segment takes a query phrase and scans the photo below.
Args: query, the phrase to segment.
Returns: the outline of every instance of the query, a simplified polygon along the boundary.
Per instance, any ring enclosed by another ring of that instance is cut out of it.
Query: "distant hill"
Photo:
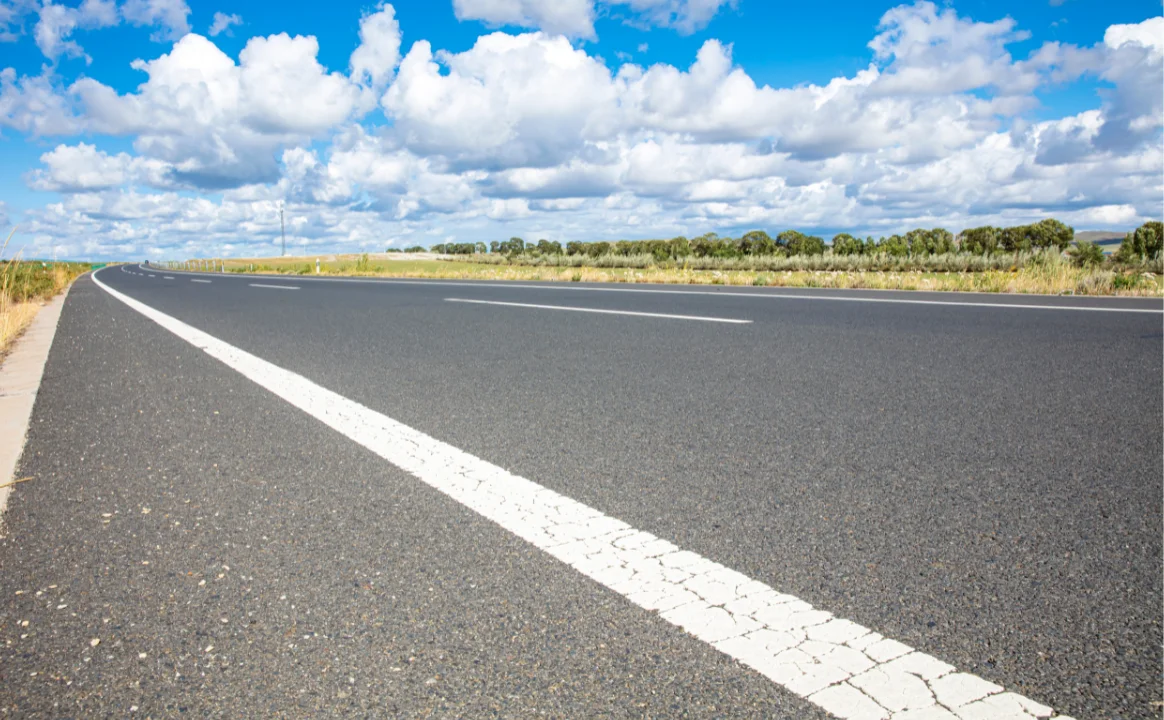
[[[1110,248],[1114,250],[1121,242],[1127,234],[1123,232],[1101,231],[1076,231],[1074,235],[1075,239],[1081,241],[1089,241],[1098,245],[1102,246],[1106,249]]]

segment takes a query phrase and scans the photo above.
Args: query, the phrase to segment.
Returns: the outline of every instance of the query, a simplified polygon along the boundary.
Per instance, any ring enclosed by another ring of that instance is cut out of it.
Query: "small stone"
[[[146,507],[142,507],[141,512],[142,514],[146,514],[146,515],[150,514],[151,510],[150,508]]]
[[[99,645],[101,641],[99,638],[94,638],[90,640],[90,645],[91,647],[95,647]]]

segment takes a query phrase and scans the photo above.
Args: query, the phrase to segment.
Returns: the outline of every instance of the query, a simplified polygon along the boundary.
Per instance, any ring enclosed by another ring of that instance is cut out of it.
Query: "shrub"
[[[1091,267],[1101,265],[1104,261],[1104,256],[1102,248],[1094,243],[1087,241],[1077,241],[1069,251],[1071,257],[1074,264],[1079,267]]]

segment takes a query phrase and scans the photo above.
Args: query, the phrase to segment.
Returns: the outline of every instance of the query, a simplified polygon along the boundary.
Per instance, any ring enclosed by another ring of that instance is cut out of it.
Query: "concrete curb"
[[[30,420],[48,356],[69,288],[39,310],[29,327],[0,366],[0,484],[6,484],[15,479],[14,474],[23,449]],[[0,488],[0,536],[3,536],[3,513],[13,486]]]

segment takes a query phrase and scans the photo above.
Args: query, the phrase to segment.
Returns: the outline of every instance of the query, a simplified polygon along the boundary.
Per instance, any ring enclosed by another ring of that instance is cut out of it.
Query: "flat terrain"
[[[751,289],[643,288],[596,286],[261,278],[108,268],[97,277],[124,294],[384,415],[693,552],[1074,717],[1157,718],[1161,671],[1162,320],[1160,300]],[[69,295],[36,408],[20,474],[34,476],[10,498],[0,550],[0,708],[15,715],[148,715],[447,717],[826,717],[818,708],[430,488],[170,333],[82,278]]]

